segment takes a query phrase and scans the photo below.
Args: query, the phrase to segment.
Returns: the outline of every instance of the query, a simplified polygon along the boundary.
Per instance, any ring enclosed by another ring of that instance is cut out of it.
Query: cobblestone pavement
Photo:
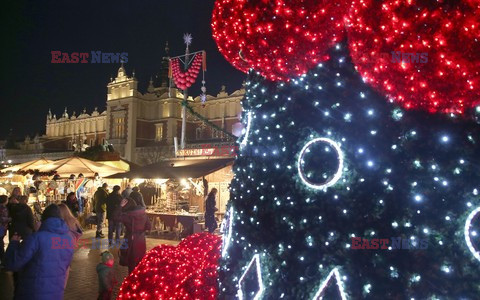
[[[92,239],[95,235],[95,230],[86,230],[81,238],[86,240],[82,248],[75,250],[74,256],[71,264],[71,268],[67,285],[65,290],[64,299],[69,300],[92,300],[97,299],[98,291],[98,281],[96,271],[96,266],[100,261],[100,253],[107,249],[92,249]],[[0,299],[13,299],[13,284],[12,273],[2,270],[0,273]],[[114,267],[116,276],[119,283],[115,289],[115,296],[117,295],[119,286],[128,273],[128,267],[118,266],[118,248],[109,250],[115,255],[115,263]],[[147,237],[147,251],[161,244],[166,244],[177,245],[180,241],[167,240]],[[103,234],[107,235],[105,229]]]

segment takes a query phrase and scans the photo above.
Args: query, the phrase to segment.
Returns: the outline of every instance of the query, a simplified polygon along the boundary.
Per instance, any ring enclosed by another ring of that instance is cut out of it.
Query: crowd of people
[[[15,299],[62,299],[68,279],[75,246],[64,246],[77,244],[84,231],[79,219],[82,215],[81,207],[85,208],[85,202],[80,205],[75,193],[69,193],[63,202],[56,204],[51,204],[43,210],[38,202],[34,203],[32,210],[28,204],[28,196],[22,195],[20,188],[15,187],[9,197],[0,195],[0,267],[13,272]],[[138,187],[128,186],[122,193],[119,185],[114,186],[110,193],[106,182],[95,191],[91,205],[95,214],[96,230],[95,238],[104,238],[103,229],[106,218],[108,226],[108,245],[119,249],[119,264],[127,267],[130,274],[146,254],[146,241],[145,232],[150,230],[151,225],[145,211],[145,203]],[[96,269],[98,275],[99,291],[98,299],[111,299],[114,287],[117,282],[113,271],[114,257],[111,252],[106,251],[101,254],[101,260]],[[209,232],[214,232],[218,226],[215,218],[217,189],[213,188],[208,195],[205,202],[205,224]],[[7,231],[9,242],[6,252],[4,241]],[[118,247],[121,239],[122,245]]]
[[[0,266],[13,273],[15,299],[63,299],[64,290],[69,276],[70,267],[75,247],[64,245],[77,245],[83,231],[79,218],[82,214],[75,193],[70,193],[62,203],[48,205],[42,212],[40,205],[35,202],[33,211],[28,204],[28,197],[21,194],[20,188],[16,187],[9,197],[0,195]],[[145,233],[151,226],[145,210],[145,205],[142,195],[137,187],[132,188],[128,186],[122,193],[120,186],[114,186],[110,194],[107,184],[103,184],[94,194],[92,207],[96,217],[96,238],[104,238],[102,231],[106,216],[108,224],[108,241],[110,246],[118,246],[118,241],[122,240],[122,245],[119,252],[119,264],[127,267],[130,274],[146,253],[146,242]],[[108,251],[101,253],[101,261],[96,268],[99,282],[99,299],[111,299],[114,286],[117,282],[113,272],[114,256]],[[4,239],[8,231],[9,246],[5,250]]]

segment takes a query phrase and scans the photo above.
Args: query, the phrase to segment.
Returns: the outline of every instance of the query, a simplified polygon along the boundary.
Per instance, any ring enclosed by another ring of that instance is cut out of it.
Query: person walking
[[[78,209],[79,209],[78,213],[83,214],[84,210],[87,208],[86,205],[86,199],[84,194],[85,190],[84,185],[85,180],[84,176],[81,172],[74,184],[75,188],[75,194],[78,204]]]
[[[70,231],[70,233],[76,244],[83,233],[82,227],[77,219],[78,218],[75,218],[67,205],[63,203],[62,203],[57,206],[59,207],[62,220],[65,222]]]
[[[9,201],[13,201],[7,205],[10,218],[9,231],[9,237],[10,241],[15,235],[18,235],[21,239],[25,240],[35,231],[33,214],[31,208],[27,205],[28,197],[24,195],[20,195],[14,190],[9,200]],[[13,272],[14,290],[15,291],[18,285],[19,279],[19,272]]]
[[[206,199],[205,220],[205,225],[210,233],[213,233],[218,226],[217,223],[215,216],[215,211],[219,210],[215,207],[216,205],[216,198],[217,190],[216,188],[212,188]]]
[[[11,194],[9,199],[9,203],[18,203],[19,198],[21,195],[21,191],[19,187],[14,187]]]
[[[106,208],[108,224],[108,234],[109,244],[111,244],[113,239],[113,235],[115,231],[115,238],[117,241],[120,239],[121,231],[122,224],[120,219],[121,215],[121,207],[120,205],[122,200],[122,196],[120,194],[120,186],[115,185],[111,194],[108,195],[106,201]]]
[[[38,232],[34,233],[30,236],[20,245],[20,236],[15,234],[12,238],[6,252],[6,269],[19,272],[19,280],[21,288],[15,288],[15,299],[33,299],[40,300],[63,299],[67,269],[71,262],[74,250],[70,247],[63,247],[65,241],[71,245],[73,241],[66,224],[61,218],[60,209],[57,205],[51,204],[44,211],[42,215],[42,223]]]
[[[10,235],[9,233],[10,239],[14,234],[18,234],[24,241],[35,231],[35,227],[33,213],[31,208],[27,204],[28,200],[28,196],[22,195],[18,199],[18,203],[12,205],[9,213],[11,218],[11,223],[9,227]]]
[[[61,218],[66,224],[69,229],[69,233],[72,238],[72,242],[75,243],[71,245],[74,250],[78,245],[78,242],[83,233],[83,231],[79,222],[73,215],[67,205],[63,203],[62,203],[58,205],[58,206],[60,210],[60,214]],[[65,288],[68,281],[71,266],[69,265],[67,270],[65,282]]]
[[[138,205],[144,207],[146,207],[143,197],[143,196],[138,187],[137,186],[132,188],[132,192],[130,193],[129,198],[133,199],[136,203]]]
[[[122,198],[126,198],[130,196],[131,192],[133,191],[130,184],[128,184],[126,188],[121,194]]]
[[[125,226],[126,230],[124,238],[128,244],[126,255],[127,257],[123,259],[127,263],[129,275],[132,272],[145,255],[146,251],[146,243],[145,232],[151,229],[151,225],[146,213],[145,208],[136,204],[134,200],[130,198],[131,199],[122,199],[121,204],[122,210],[121,221]]]
[[[70,192],[67,197],[66,201],[65,205],[66,204],[72,213],[75,217],[76,218],[78,217],[79,209],[79,205],[75,192]]]
[[[98,277],[99,287],[99,291],[98,300],[110,300],[112,296],[113,289],[117,282],[114,271],[113,267],[114,261],[114,257],[109,251],[105,251],[101,253],[101,258],[102,262],[97,265],[96,269]]]
[[[102,232],[103,224],[105,219],[105,215],[107,207],[106,206],[106,202],[108,195],[109,195],[107,189],[108,185],[109,184],[105,183],[100,187],[99,186],[93,197],[93,207],[95,214],[96,212],[97,219],[96,238],[104,238],[104,236]]]
[[[0,198],[0,264],[4,266],[4,256],[5,252],[4,238],[6,234],[10,220],[10,219],[6,205],[8,201],[8,197],[5,195],[1,195]]]
[[[39,202],[35,202],[33,205],[34,210],[33,208],[34,223],[35,231],[39,231],[38,230],[41,224],[41,220],[42,210]]]
[[[19,187],[15,187],[12,191],[10,197],[8,198],[8,202],[6,205],[8,212],[9,216],[11,217],[16,209],[19,202],[18,201],[19,197],[21,196],[21,192]],[[10,222],[8,226],[9,228],[9,239],[13,236],[14,232],[12,232],[11,227],[11,219]]]

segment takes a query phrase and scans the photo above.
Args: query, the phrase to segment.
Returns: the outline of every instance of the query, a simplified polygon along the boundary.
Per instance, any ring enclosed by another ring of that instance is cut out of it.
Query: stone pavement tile
[[[92,299],[96,299],[98,292],[98,282],[96,270],[96,266],[100,261],[100,254],[107,249],[100,244],[100,249],[92,249],[92,239],[95,235],[95,230],[89,230],[84,232],[82,239],[88,239],[88,242],[81,248],[75,251],[71,266],[69,278],[65,292],[64,299],[79,299],[83,300]],[[110,249],[115,258],[114,268],[117,280],[119,282],[115,288],[114,294],[116,296],[122,281],[128,274],[128,268],[118,265],[118,247]],[[177,245],[179,241],[163,240],[147,237],[147,251],[161,244],[166,244]]]
[[[86,230],[81,238],[83,247],[75,250],[72,262],[68,280],[64,295],[64,299],[69,300],[93,300],[97,298],[98,292],[98,282],[96,270],[96,266],[100,261],[100,253],[107,249],[92,249],[92,244],[95,234],[95,230]],[[0,273],[0,300],[13,299],[13,281],[11,273],[2,270]],[[114,255],[115,259],[114,269],[118,283],[114,292],[115,298],[118,293],[118,290],[123,280],[128,274],[128,267],[118,266],[118,249],[113,248],[109,250]],[[147,251],[159,245],[164,244],[177,245],[180,241],[165,240],[147,237]]]

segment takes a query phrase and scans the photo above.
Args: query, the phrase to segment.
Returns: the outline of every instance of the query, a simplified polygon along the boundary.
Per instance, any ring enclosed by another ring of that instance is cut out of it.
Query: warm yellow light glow
[[[136,178],[131,181],[136,185],[138,185],[144,182],[146,180],[144,179]]]

